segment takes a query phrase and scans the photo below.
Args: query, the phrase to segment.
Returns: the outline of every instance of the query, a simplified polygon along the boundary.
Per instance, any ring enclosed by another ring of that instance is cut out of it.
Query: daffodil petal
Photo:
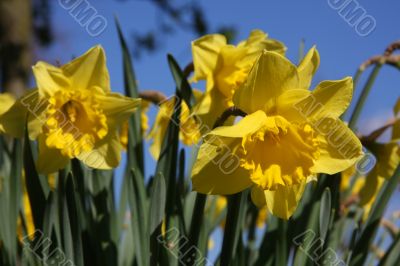
[[[76,157],[80,160],[86,165],[93,168],[98,169],[110,169],[114,168],[118,166],[121,159],[122,146],[119,139],[118,135],[116,131],[110,133],[104,138],[97,143],[95,147],[91,151],[83,152]]]
[[[300,63],[298,67],[298,71],[300,80],[300,89],[307,89],[310,87],[312,79],[319,66],[320,62],[320,59],[319,54],[315,46],[311,48],[307,54]]]
[[[266,204],[266,200],[264,192],[264,190],[257,186],[253,186],[251,190],[251,198],[253,203],[259,208],[261,208],[265,206]]]
[[[27,113],[27,108],[22,104],[21,99],[18,99],[6,112],[0,115],[0,133],[4,133],[13,137],[19,138],[23,137],[25,128]]]
[[[276,99],[284,92],[291,89],[295,89],[299,87],[299,79],[296,66],[291,63],[288,59],[277,53],[264,50],[263,52],[256,62],[248,75],[247,79],[235,92],[233,99],[234,105],[247,113],[251,113],[258,110],[271,111],[275,108]]]
[[[248,115],[242,119],[234,125],[230,126],[225,126],[219,127],[211,131],[210,133],[206,135],[206,139],[212,136],[226,137],[233,138],[241,138],[255,132],[259,129],[264,126],[267,116],[264,111],[258,111],[249,115]]]
[[[351,102],[353,91],[353,82],[351,77],[347,77],[341,80],[329,81],[324,81],[319,84],[309,97],[313,99],[304,99],[297,104],[296,105],[301,108],[298,110],[306,114],[309,118],[316,119],[328,116],[338,118],[347,109]],[[311,101],[311,106],[309,105],[309,109],[301,109],[303,102]]]
[[[38,159],[36,165],[38,172],[45,175],[54,173],[63,168],[67,165],[69,161],[68,157],[61,154],[60,150],[53,148],[49,148],[46,144],[45,136],[41,135],[38,139],[39,147]]]
[[[39,100],[39,93],[38,89],[34,89],[29,93],[21,99],[21,103],[25,106],[28,112],[28,128],[29,138],[33,140],[37,138],[41,134],[43,130],[43,126],[46,122],[46,110],[48,106],[48,100]]]
[[[100,105],[100,107],[103,111],[107,118],[107,122],[109,127],[115,129],[119,125],[126,121],[133,112],[139,107],[141,103],[141,99],[130,98],[121,95],[117,93],[110,93],[106,94],[100,94],[96,95],[98,101]]]
[[[261,52],[265,49],[269,51],[271,51],[279,53],[279,54],[284,55],[286,50],[286,49],[285,45],[281,42],[274,39],[272,39],[268,38],[268,34],[264,32],[261,30],[255,29],[257,30],[252,30],[247,40],[243,41],[242,42],[238,44],[238,47],[244,46],[250,48],[249,51],[249,55],[247,56],[259,56]]]
[[[363,155],[361,142],[357,137],[341,120],[332,118],[323,118],[314,123],[314,128],[319,134],[318,136],[320,156],[315,162],[313,169],[314,172],[319,173],[334,174],[345,170],[358,161]]]
[[[273,191],[265,190],[264,192],[266,204],[269,211],[274,215],[282,219],[288,220],[292,215],[295,211],[302,196],[306,185],[305,180],[302,184],[294,185],[289,187],[283,186],[279,187],[277,190]]]
[[[235,155],[235,151],[240,145],[240,139],[224,138],[217,137],[201,145],[196,162],[195,163],[192,172],[192,177],[193,189],[199,193],[208,194],[214,194],[227,195],[237,193],[249,187],[252,183],[249,177],[248,171],[241,167],[240,166],[239,158]]]
[[[376,156],[377,160],[376,167],[377,175],[386,178],[390,178],[393,174],[400,161],[400,157],[398,153],[399,149],[399,143],[396,141],[391,141],[387,143],[373,143],[365,146]]]
[[[385,180],[386,179],[379,176],[378,177],[377,171],[378,170],[374,169],[365,177],[365,181],[363,187],[360,189],[359,193],[360,199],[360,203],[361,205],[365,205],[374,200],[379,191],[381,187],[381,186]]]
[[[15,99],[12,95],[13,94],[7,93],[3,93],[1,94],[0,95],[0,103],[1,101],[0,110],[0,115],[1,115],[11,108],[13,104],[14,104],[16,100]]]
[[[224,97],[219,90],[212,90],[205,93],[197,105],[194,106],[193,112],[199,119],[202,125],[201,129],[203,134],[209,132],[212,128],[217,119],[226,109],[230,107],[228,103],[224,99]]]
[[[192,49],[194,69],[194,75],[193,80],[196,82],[202,80],[207,79],[207,76],[211,74],[216,65],[219,52],[222,46],[226,45],[226,40],[225,36],[218,34],[210,34],[202,37],[192,42]]]
[[[304,113],[299,110],[296,104],[303,99],[305,99],[311,95],[311,93],[309,90],[299,89],[294,89],[292,90],[288,90],[278,97],[276,103],[276,112],[282,116],[286,119],[291,122],[307,122],[307,118]]]
[[[72,85],[74,89],[89,89],[93,87],[98,87],[102,89],[106,93],[111,91],[110,86],[110,80],[109,75],[106,64],[106,58],[104,50],[101,46],[95,46],[88,51],[83,55],[73,60],[61,68],[64,74],[72,80]]]
[[[44,98],[48,99],[54,95],[54,93],[61,89],[66,88],[70,88],[71,84],[68,78],[64,74],[61,68],[56,67],[45,62],[39,62],[33,67],[33,71],[36,82],[38,89],[40,98]]]

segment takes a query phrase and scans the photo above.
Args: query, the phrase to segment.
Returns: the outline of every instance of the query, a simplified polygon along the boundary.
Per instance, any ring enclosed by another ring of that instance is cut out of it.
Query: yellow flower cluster
[[[286,220],[293,214],[308,182],[315,180],[318,173],[334,174],[349,168],[363,155],[361,143],[355,135],[339,118],[350,104],[353,90],[352,79],[348,77],[338,81],[322,81],[313,91],[309,90],[313,76],[318,69],[320,57],[314,46],[297,66],[285,57],[286,46],[282,43],[270,38],[262,30],[253,30],[247,39],[236,45],[228,44],[225,36],[217,34],[207,35],[192,42],[194,73],[192,82],[204,80],[207,85],[203,93],[194,90],[196,102],[191,109],[183,100],[180,117],[180,140],[187,145],[196,145],[203,138],[192,172],[193,190],[206,194],[230,195],[250,188],[253,203]],[[105,55],[102,47],[96,46],[83,55],[60,67],[39,62],[32,68],[38,87],[16,101],[8,95],[2,95],[0,111],[0,132],[22,138],[26,124],[30,138],[38,141],[39,153],[37,166],[39,173],[50,174],[65,167],[72,158],[77,158],[90,167],[101,169],[115,168],[120,162],[122,148],[127,145],[127,119],[141,103],[141,99],[133,99],[111,92]],[[147,136],[153,140],[150,151],[154,158],[158,158],[163,140],[174,110],[175,98],[161,103],[154,125]],[[212,128],[217,119],[231,106],[246,114],[241,120],[228,119],[222,127]],[[142,129],[144,135],[148,127],[148,119],[145,113],[149,107],[149,102],[142,102]]]

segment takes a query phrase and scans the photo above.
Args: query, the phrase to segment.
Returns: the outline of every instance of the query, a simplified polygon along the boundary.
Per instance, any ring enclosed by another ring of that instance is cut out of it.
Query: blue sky
[[[346,76],[353,75],[357,67],[370,56],[382,53],[387,45],[398,38],[398,30],[394,27],[400,6],[400,2],[394,0],[374,1],[357,1],[376,22],[376,28],[369,36],[362,37],[334,10],[330,7],[329,2],[334,0],[281,1],[232,1],[222,0],[216,1],[204,0],[199,2],[205,9],[205,14],[213,29],[220,25],[235,25],[239,31],[239,39],[245,39],[252,29],[258,28],[268,32],[271,37],[283,41],[289,47],[287,54],[290,59],[297,62],[300,39],[305,39],[306,50],[316,44],[321,56],[321,64],[313,83],[329,79],[340,79]],[[158,14],[157,9],[146,1],[134,0],[117,1],[105,0],[93,0],[89,3],[96,8],[99,14],[105,17],[108,23],[106,30],[99,37],[91,37],[56,0],[53,4],[54,13],[53,20],[56,40],[50,48],[38,51],[38,60],[67,62],[72,56],[77,56],[95,44],[101,44],[107,52],[108,62],[113,90],[123,91],[121,53],[114,24],[113,15],[118,16],[127,37],[132,30],[142,32],[155,27],[155,19]],[[172,53],[182,66],[191,61],[190,42],[196,37],[189,33],[181,31],[166,40],[159,52],[150,55],[146,54],[134,62],[140,87],[146,89],[158,89],[169,95],[174,91],[174,85],[166,62],[166,53]],[[395,69],[387,66],[382,72],[369,98],[363,118],[368,118],[369,122],[362,119],[360,127],[365,131],[390,115],[392,107],[399,93],[400,77]]]
[[[398,23],[398,10],[400,10],[400,0],[365,1],[357,1],[376,22],[376,29],[366,37],[359,36],[354,28],[349,25],[329,4],[329,0],[284,1],[280,0],[237,1],[233,0],[204,0],[196,1],[204,7],[206,16],[212,29],[222,25],[235,25],[239,32],[238,40],[246,38],[252,29],[261,29],[269,33],[270,37],[283,41],[289,47],[287,54],[292,61],[297,62],[300,39],[305,39],[306,50],[316,44],[321,56],[321,65],[315,77],[314,84],[322,80],[340,79],[354,74],[358,66],[370,56],[382,53],[386,46],[399,38]],[[123,86],[121,53],[114,23],[113,15],[117,15],[127,37],[132,30],[142,32],[155,27],[155,19],[158,14],[157,9],[146,1],[134,0],[117,1],[109,0],[92,0],[89,1],[108,22],[106,30],[99,37],[91,37],[56,0],[53,4],[53,19],[55,42],[50,48],[38,50],[37,60],[45,60],[54,64],[56,60],[67,62],[73,56],[78,56],[94,45],[101,44],[106,51],[113,90],[123,92]],[[158,89],[170,96],[174,90],[174,85],[166,60],[166,53],[172,53],[183,67],[191,60],[190,42],[196,37],[189,33],[181,31],[166,40],[159,52],[150,55],[146,54],[134,62],[136,73],[141,89]],[[380,74],[370,95],[360,121],[360,129],[366,133],[390,119],[392,106],[400,95],[400,76],[398,70],[386,66]],[[147,169],[152,172],[154,164],[149,156],[147,160]],[[363,85],[367,74],[365,74],[359,85]],[[355,96],[360,92],[361,86],[356,89]]]

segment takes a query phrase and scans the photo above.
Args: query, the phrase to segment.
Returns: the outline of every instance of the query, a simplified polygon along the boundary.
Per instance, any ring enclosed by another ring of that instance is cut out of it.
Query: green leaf
[[[371,245],[374,239],[379,226],[380,221],[386,209],[388,203],[400,180],[400,165],[398,165],[393,175],[382,187],[372,207],[369,215],[355,246],[350,262],[350,266],[361,266],[365,261],[369,252],[370,245]]]
[[[176,85],[181,95],[183,100],[185,101],[189,108],[190,110],[193,105],[194,105],[196,100],[195,99],[191,87],[178,64],[174,58],[171,54],[168,54],[167,56],[170,69],[174,79]]]
[[[163,219],[165,211],[166,191],[165,179],[161,172],[154,178],[152,186],[150,202],[149,223],[149,227],[148,227],[150,238],[151,265],[157,265],[159,257],[159,248],[160,244],[158,239],[161,235],[161,231]]]
[[[236,253],[238,242],[242,232],[245,220],[247,209],[247,205],[249,190],[245,190],[245,191],[229,196],[228,201],[228,210],[225,227],[222,247],[221,254],[221,265],[228,265],[234,257]]]
[[[34,161],[32,154],[32,144],[28,137],[28,133],[26,130],[25,134],[24,157],[25,183],[31,206],[33,219],[34,220],[35,228],[39,229],[43,229],[43,220],[48,197],[50,190],[47,178],[37,173]]]
[[[144,154],[142,133],[141,124],[141,108],[138,108],[137,110],[129,120],[128,143],[128,165],[127,167],[128,171],[133,168],[138,169],[143,178],[144,174]],[[123,57],[123,68],[125,89],[125,93],[128,97],[137,98],[138,96],[138,88],[136,78],[132,61],[130,53],[119,23],[116,17],[115,21],[121,46]]]
[[[63,244],[63,250],[68,261],[74,259],[74,245],[80,245],[74,242],[72,234],[71,222],[71,218],[74,219],[69,214],[68,210],[67,193],[73,193],[73,191],[67,191],[67,185],[69,181],[73,178],[70,173],[68,173],[65,180],[59,180],[59,189],[60,197],[61,201],[59,206],[61,211],[60,215],[61,219],[60,221]],[[72,214],[75,215],[77,214]]]
[[[155,178],[153,182],[153,184],[150,201],[149,224],[149,233],[152,234],[157,227],[161,224],[164,216],[165,207],[166,193],[166,189],[165,180],[161,172]]]
[[[319,230],[321,239],[325,240],[329,228],[331,217],[331,196],[330,189],[326,188],[323,193],[322,195],[320,209],[319,226]]]
[[[8,239],[7,247],[8,246],[10,262],[16,258],[17,250],[17,239],[14,232],[17,232],[17,221],[19,214],[21,199],[21,187],[22,165],[22,146],[20,140],[14,140],[11,164],[11,171],[9,185],[10,183],[10,194],[9,207],[10,205],[8,216],[7,218],[10,220],[9,228],[8,229],[12,236]]]
[[[83,255],[83,250],[81,234],[82,230],[81,226],[82,222],[79,218],[81,217],[78,212],[79,200],[79,196],[76,191],[73,182],[73,177],[69,174],[67,178],[66,187],[66,193],[65,198],[67,207],[68,215],[70,220],[71,236],[71,240],[73,244],[73,248],[72,253],[74,254],[73,259],[75,266],[84,266]]]
[[[139,176],[135,170],[131,170],[131,178],[129,178],[128,186],[129,190],[128,196],[131,213],[131,218],[133,238],[134,242],[135,256],[136,262],[138,266],[145,266],[149,265],[148,260],[150,256],[149,251],[149,237],[147,233],[147,213],[148,205],[147,207],[146,189],[144,185],[143,179]]]

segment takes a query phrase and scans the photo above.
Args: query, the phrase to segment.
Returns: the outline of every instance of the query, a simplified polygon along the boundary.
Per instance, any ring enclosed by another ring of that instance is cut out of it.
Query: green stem
[[[382,66],[382,64],[381,63],[377,63],[369,77],[367,82],[361,93],[361,94],[357,102],[354,110],[349,121],[349,128],[353,130],[354,130],[366,100],[373,85],[380,70]]]
[[[358,69],[355,75],[354,76],[353,81],[353,85],[354,91],[357,87],[357,85],[362,73],[364,72],[364,69],[362,68],[358,68]]]
[[[242,192],[229,196],[228,205],[228,210],[226,222],[222,247],[221,254],[221,261],[220,266],[226,266],[230,265],[230,263],[233,257],[233,252],[235,248],[237,240],[239,220],[240,207],[241,207]]]

